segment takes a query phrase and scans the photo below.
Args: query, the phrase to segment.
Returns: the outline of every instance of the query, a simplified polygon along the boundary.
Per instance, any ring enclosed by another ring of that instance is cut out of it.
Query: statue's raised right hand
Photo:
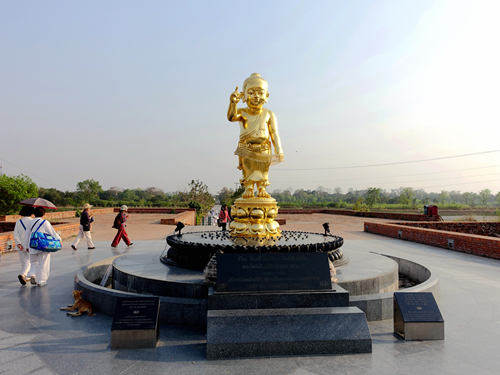
[[[239,92],[238,91],[238,86],[236,86],[236,88],[234,92],[230,95],[230,101],[233,103],[237,103],[239,102],[241,97]]]

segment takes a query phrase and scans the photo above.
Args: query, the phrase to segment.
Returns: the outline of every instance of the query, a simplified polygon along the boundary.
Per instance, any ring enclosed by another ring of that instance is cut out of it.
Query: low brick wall
[[[0,222],[0,233],[14,231],[15,225],[17,223],[13,222]]]
[[[478,235],[462,233],[450,231],[424,228],[420,227],[424,224],[431,226],[435,223],[377,223],[365,222],[364,224],[365,232],[367,232],[400,239],[461,252],[472,254],[495,259],[500,259],[500,238]],[[465,223],[442,223],[445,224],[467,224]]]
[[[59,224],[53,225],[53,227],[60,236],[64,239],[78,234],[79,230],[79,223],[70,224],[68,223],[63,223]],[[4,253],[12,251],[16,251],[16,245],[14,239],[13,232],[5,232],[0,234],[0,253]],[[10,248],[8,247],[10,242]]]
[[[284,209],[279,209],[279,214],[325,214],[340,215],[362,217],[380,218],[385,219],[398,220],[421,221],[440,221],[439,216],[431,216],[420,214],[381,212],[367,212],[347,210],[325,209]]]
[[[116,211],[113,210],[115,209],[111,207],[109,208],[91,208],[91,214],[95,215],[106,214],[112,213]]]
[[[473,234],[483,236],[487,236],[498,237],[494,234],[500,234],[500,222],[436,222],[428,223],[430,222],[412,223],[405,222],[403,223],[393,223],[398,225],[402,225],[432,229],[454,232],[469,234]]]
[[[171,216],[167,218],[161,219],[160,223],[162,224],[169,225],[175,225],[179,222],[181,222],[185,224],[186,225],[196,225],[196,213],[194,209],[191,211],[187,211],[179,213],[174,215],[172,214]]]
[[[128,213],[152,214],[172,214],[172,210],[174,210],[176,215],[177,214],[182,213],[188,211],[193,212],[197,211],[193,208],[128,208]],[[119,212],[120,208],[114,208],[114,212]]]
[[[46,214],[44,215],[44,219],[50,220],[54,219],[73,218],[75,217],[76,211],[55,211],[47,210]],[[2,215],[4,216],[0,216],[0,222],[15,222],[22,218],[22,216],[18,215]]]
[[[13,234],[13,232],[6,232],[0,234],[0,253],[4,253],[12,251],[16,250],[15,249],[15,244]]]
[[[72,218],[76,217],[76,211],[53,211],[47,210],[46,214],[44,215],[44,219],[50,220],[57,219]],[[0,215],[0,222],[16,222],[23,217],[19,215]],[[114,212],[114,208],[99,208],[97,209],[91,209],[91,213],[94,215],[106,214]]]

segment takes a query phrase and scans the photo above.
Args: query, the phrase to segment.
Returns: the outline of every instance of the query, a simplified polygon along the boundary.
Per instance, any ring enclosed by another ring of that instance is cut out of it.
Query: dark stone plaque
[[[443,318],[432,293],[428,292],[416,293],[396,292],[394,294],[394,298],[402,316],[403,322],[444,322]]]
[[[111,329],[111,349],[126,348],[148,348],[155,347],[159,338],[159,307],[160,301],[159,297],[146,297],[142,298],[119,298],[117,301]]]
[[[313,252],[311,253],[266,253],[244,254],[217,254],[217,292],[239,292],[262,291],[319,290],[331,290],[332,286],[329,267],[328,254],[323,252]]]
[[[394,295],[394,332],[401,336],[406,340],[444,340],[444,320],[442,316],[432,293],[428,292],[417,293],[397,292]]]

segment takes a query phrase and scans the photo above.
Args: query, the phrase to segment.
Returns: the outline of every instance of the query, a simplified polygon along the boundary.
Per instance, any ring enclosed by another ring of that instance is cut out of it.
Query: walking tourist
[[[217,218],[216,213],[216,211],[213,207],[210,212],[211,221],[211,225],[216,225]]]
[[[30,226],[26,231],[23,243],[23,247],[29,250],[31,264],[38,286],[45,286],[49,277],[50,267],[50,252],[37,250],[30,247],[30,242],[31,234],[36,231],[47,234],[61,241],[61,238],[51,225],[49,221],[42,219],[45,214],[45,209],[42,207],[36,207],[34,210],[35,219],[30,222]]]
[[[19,251],[19,255],[21,266],[21,274],[17,277],[22,285],[26,285],[27,281],[31,281],[31,284],[36,284],[36,280],[34,274],[31,270],[30,254],[27,247],[26,249],[22,244],[23,243],[26,231],[32,220],[31,216],[33,213],[33,208],[29,206],[23,206],[20,211],[20,215],[22,218],[16,222],[14,230],[14,240],[17,247]]]
[[[92,241],[91,234],[91,224],[94,220],[93,216],[90,212],[90,208],[93,206],[87,203],[83,207],[83,211],[80,217],[79,233],[77,237],[71,246],[72,250],[77,250],[77,246],[81,239],[85,237],[86,243],[87,241],[88,250],[92,250],[96,248],[95,247]]]
[[[226,225],[230,220],[227,205],[223,205],[219,214],[219,218],[220,226],[222,227],[222,231],[226,231]]]
[[[127,246],[131,246],[133,243],[129,239],[126,230],[125,231],[126,224],[125,224],[130,215],[127,214],[128,208],[126,205],[122,205],[119,212],[115,218],[113,228],[118,229],[118,231],[110,247],[116,248],[122,238],[127,245]]]

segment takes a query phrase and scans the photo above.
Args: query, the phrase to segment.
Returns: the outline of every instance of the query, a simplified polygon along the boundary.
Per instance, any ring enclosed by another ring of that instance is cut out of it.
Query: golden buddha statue
[[[284,161],[276,118],[273,112],[263,107],[269,96],[267,83],[258,73],[254,73],[243,82],[243,92],[238,92],[238,86],[231,95],[227,116],[229,122],[239,122],[240,128],[240,135],[238,145],[235,154],[239,158],[239,168],[242,172],[241,184],[245,189],[241,199],[236,200],[231,212],[234,219],[229,228],[231,234],[237,236],[268,236],[280,233],[279,224],[274,220],[278,209],[275,200],[267,193],[266,188],[270,184],[268,174],[270,166]],[[237,104],[241,99],[247,104],[247,108],[237,108]],[[254,184],[257,191],[256,197],[254,191]],[[274,149],[274,155],[272,151],[272,145]]]
[[[263,107],[269,96],[267,83],[258,73],[254,73],[245,80],[243,86],[243,92],[239,93],[238,88],[231,94],[227,117],[230,122],[240,122],[240,139],[235,153],[239,158],[239,168],[243,175],[239,182],[246,189],[241,197],[246,198],[254,197],[254,183],[257,188],[257,196],[263,198],[269,198],[266,188],[269,184],[268,175],[269,167],[283,161],[283,156],[276,118],[273,112]],[[242,97],[248,108],[237,108],[237,104]],[[271,154],[271,141],[274,147],[275,155]]]

